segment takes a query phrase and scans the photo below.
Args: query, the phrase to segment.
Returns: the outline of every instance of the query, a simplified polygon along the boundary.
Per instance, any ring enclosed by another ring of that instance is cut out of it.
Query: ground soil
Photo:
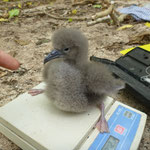
[[[132,19],[124,21],[121,25],[130,24],[134,27],[118,31],[116,26],[110,22],[102,23],[97,24],[92,26],[87,26],[87,21],[71,21],[58,19],[54,19],[44,14],[39,11],[38,12],[30,13],[30,10],[37,8],[43,8],[47,5],[51,7],[48,13],[52,13],[58,16],[68,16],[71,18],[75,16],[81,17],[86,16],[92,16],[97,12],[102,11],[98,8],[93,8],[92,4],[87,4],[82,6],[78,6],[72,7],[71,4],[72,2],[68,0],[62,1],[59,0],[55,2],[51,3],[45,0],[45,1],[40,0],[35,3],[31,1],[30,5],[24,4],[27,1],[17,1],[22,2],[24,7],[23,6],[21,10],[21,14],[17,17],[8,22],[0,22],[0,49],[8,53],[17,59],[21,63],[21,67],[15,71],[10,71],[0,68],[0,106],[4,105],[11,101],[19,95],[27,91],[44,80],[42,78],[43,63],[43,59],[48,52],[52,49],[51,40],[51,36],[54,31],[62,27],[71,27],[79,29],[84,32],[87,37],[89,41],[89,56],[94,55],[98,57],[105,58],[112,60],[115,60],[121,56],[120,51],[124,49],[144,44],[148,44],[147,36],[138,40],[138,35],[144,32],[149,32],[150,28],[146,27],[144,22],[138,22]],[[150,112],[148,108],[141,103],[132,95],[126,90],[122,90],[115,97],[115,99],[144,112],[148,115],[147,121],[143,136],[138,150],[150,150]],[[4,135],[0,134],[0,149],[5,150],[20,150],[20,148],[10,141]],[[149,0],[143,0],[142,2],[139,0],[130,1],[128,0],[121,1],[115,0],[116,7],[121,7],[130,5],[135,4],[141,5]],[[16,1],[9,2],[1,2],[0,9],[0,13],[7,12],[6,8],[10,9],[12,7],[16,6]],[[77,14],[72,14],[72,10],[77,9]],[[137,36],[136,40],[130,40],[135,36]]]

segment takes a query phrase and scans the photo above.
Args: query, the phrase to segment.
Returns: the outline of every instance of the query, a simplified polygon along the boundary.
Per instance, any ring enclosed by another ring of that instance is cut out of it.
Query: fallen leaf
[[[41,44],[50,42],[50,39],[42,38],[41,40],[40,38],[38,42],[36,42],[36,45],[41,45]]]
[[[133,35],[129,37],[129,43],[127,44],[149,44],[150,38],[150,31],[144,31],[146,32],[142,32],[135,34],[137,35]]]
[[[117,29],[118,31],[123,30],[127,28],[130,28],[134,26],[129,24],[128,25],[124,25],[120,27]]]
[[[77,10],[75,8],[73,11],[72,9],[72,14],[75,15],[77,14]]]
[[[52,6],[55,4],[52,2],[49,3],[51,7]]]
[[[8,19],[0,18],[0,22],[4,22],[9,20]]]
[[[21,4],[19,2],[18,7],[21,8],[22,8]]]
[[[23,46],[27,45],[31,42],[28,40],[21,40],[15,39],[15,42],[20,45]]]
[[[18,16],[20,12],[19,9],[13,9],[8,12],[9,14],[9,19],[15,17],[13,16]]]
[[[94,8],[101,8],[102,6],[98,4],[97,5],[93,5]]]
[[[148,21],[147,23],[146,21],[145,26],[150,27],[150,23]]]
[[[8,72],[5,70],[0,69],[0,78],[7,75]]]
[[[68,21],[71,22],[74,20],[71,18],[69,18]]]
[[[28,7],[29,6],[32,5],[32,2],[27,2]]]

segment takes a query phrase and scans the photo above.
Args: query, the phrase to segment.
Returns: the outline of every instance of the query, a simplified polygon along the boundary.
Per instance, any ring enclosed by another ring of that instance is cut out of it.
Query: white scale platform
[[[0,108],[0,132],[2,133],[12,141],[24,150],[79,150],[79,149],[83,150],[87,150],[90,145],[94,140],[93,137],[95,137],[98,133],[97,129],[93,129],[93,128],[98,120],[100,115],[100,111],[98,108],[94,107],[89,108],[87,112],[79,114],[72,113],[68,113],[58,110],[47,98],[43,93],[37,96],[31,96],[26,92],[15,99],[11,102]],[[107,113],[106,119],[109,119],[110,115],[110,109],[112,105],[114,110],[116,104],[113,105],[114,101],[109,96],[105,102],[105,113]],[[44,88],[44,83],[42,83],[34,88]],[[144,116],[144,121],[146,121],[146,116],[143,112]],[[143,123],[142,130],[143,132],[145,123]]]

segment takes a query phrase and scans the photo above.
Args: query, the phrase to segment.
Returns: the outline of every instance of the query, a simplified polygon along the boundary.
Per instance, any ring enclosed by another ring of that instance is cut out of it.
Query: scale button
[[[118,134],[123,134],[124,130],[125,130],[125,128],[119,125],[118,124],[115,128],[115,132],[120,133]]]
[[[125,111],[124,116],[130,119],[130,117],[131,119],[133,114],[129,111]]]

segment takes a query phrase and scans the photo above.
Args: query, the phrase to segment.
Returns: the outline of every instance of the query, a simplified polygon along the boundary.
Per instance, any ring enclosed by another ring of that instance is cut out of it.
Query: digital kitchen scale
[[[141,140],[143,131],[144,131],[144,127],[146,122],[146,114],[130,107],[121,103],[117,101],[116,101],[107,113],[105,117],[107,118],[109,127],[110,133],[106,133],[102,134],[100,133],[95,129],[89,137],[85,143],[82,147],[81,150],[128,150],[137,150]]]
[[[47,98],[44,94],[41,94],[36,96],[32,96],[27,93],[24,93],[17,98],[12,101],[4,106],[0,108],[0,132],[2,133],[12,141],[24,150],[136,150],[141,140],[147,118],[146,114],[130,107],[121,103],[117,101],[115,102],[112,98],[108,97],[105,101],[105,116],[108,122],[110,133],[106,133],[100,134],[98,130],[95,127],[100,115],[100,110],[96,107],[89,107],[88,111],[80,114],[72,113],[68,113],[58,110]],[[41,82],[36,88],[44,88],[45,84]]]

